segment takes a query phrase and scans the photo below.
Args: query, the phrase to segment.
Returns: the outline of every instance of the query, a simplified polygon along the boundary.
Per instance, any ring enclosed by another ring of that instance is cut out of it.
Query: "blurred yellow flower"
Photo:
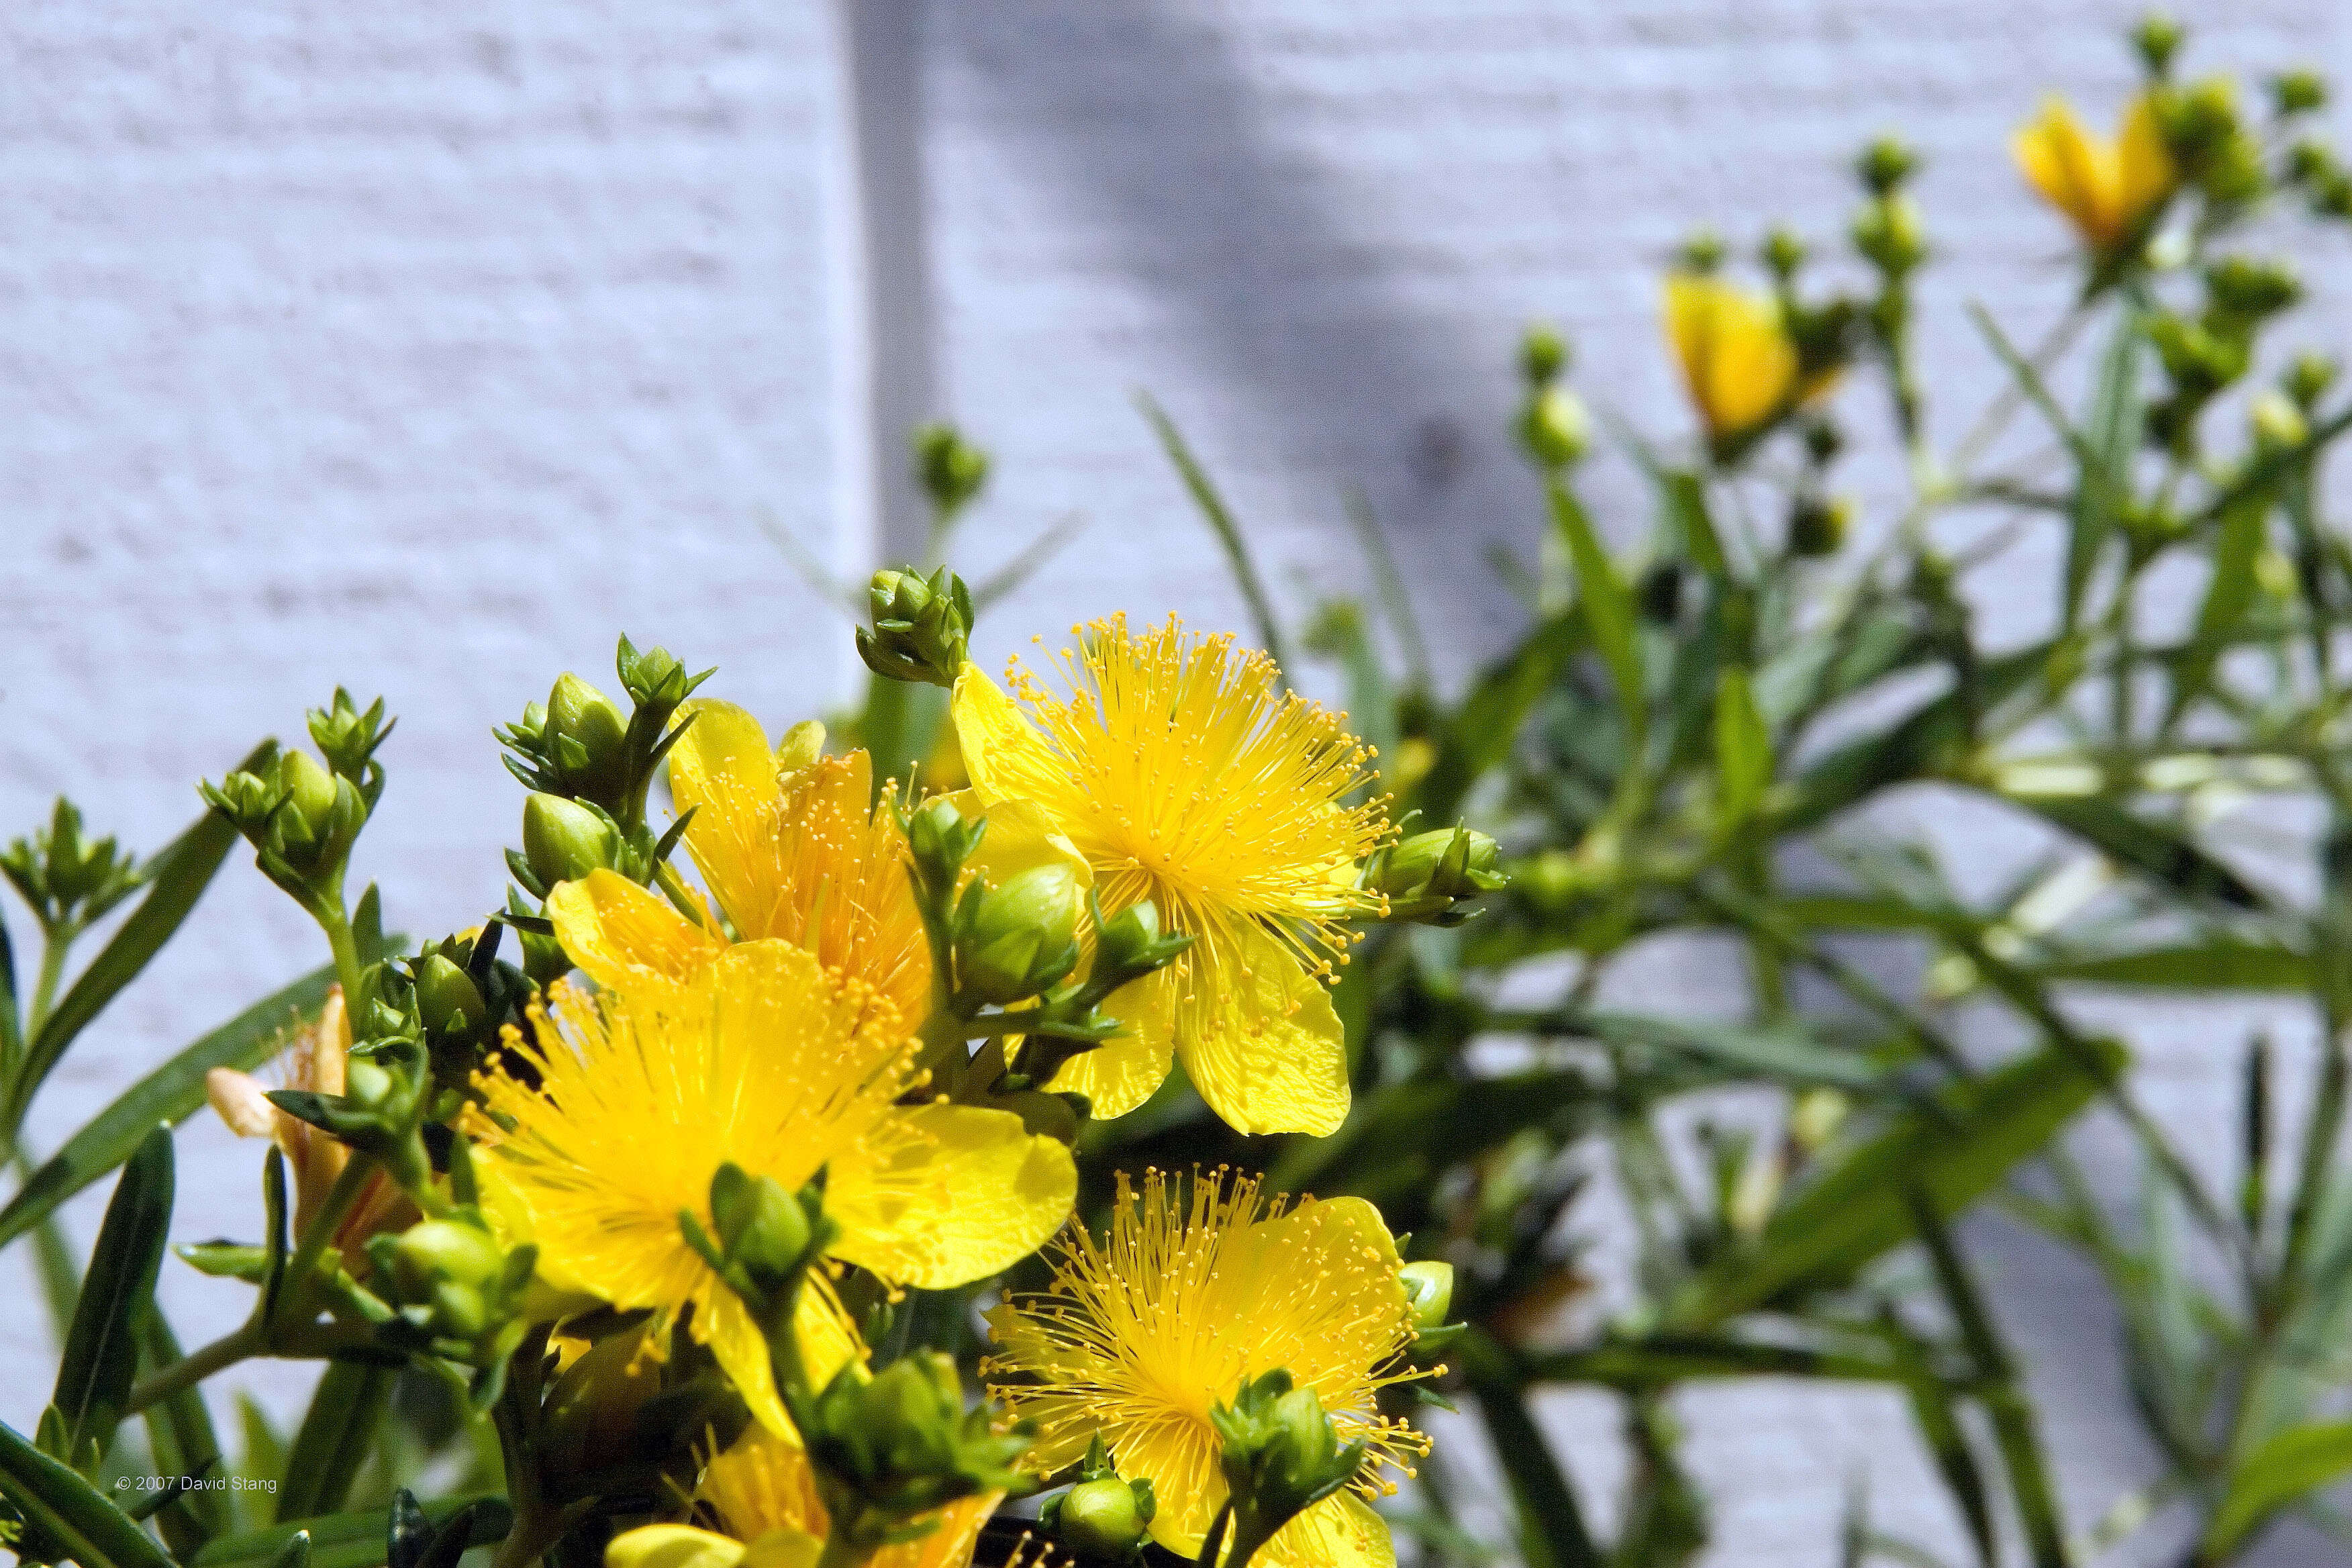
[[[643,1526],[616,1537],[607,1546],[607,1568],[814,1568],[829,1524],[804,1453],[798,1445],[754,1426],[708,1465],[694,1500],[716,1528],[709,1530],[673,1523]],[[983,1494],[952,1502],[927,1518],[934,1522],[929,1532],[910,1542],[880,1549],[868,1560],[870,1568],[970,1568],[982,1527],[1002,1500],[1000,1494]]]
[[[1076,1222],[1055,1245],[1055,1279],[1048,1293],[1014,1297],[988,1314],[995,1352],[982,1365],[1013,1416],[1035,1420],[1039,1435],[1030,1460],[1042,1474],[1076,1462],[1099,1432],[1122,1478],[1151,1480],[1159,1507],[1149,1526],[1153,1539],[1180,1555],[1195,1556],[1226,1494],[1211,1408],[1234,1398],[1244,1380],[1281,1367],[1319,1397],[1343,1443],[1366,1438],[1371,1453],[1354,1485],[1300,1515],[1269,1542],[1265,1561],[1287,1568],[1384,1568],[1395,1560],[1386,1528],[1364,1499],[1395,1490],[1391,1477],[1429,1446],[1421,1434],[1378,1413],[1379,1389],[1420,1375],[1404,1359],[1414,1328],[1394,1242],[1376,1210],[1363,1199],[1305,1200],[1288,1210],[1250,1179],[1195,1173],[1188,1192],[1153,1170],[1139,1196],[1121,1174],[1108,1239],[1100,1244]]]
[[[1706,273],[1682,272],[1669,276],[1665,287],[1665,323],[1688,393],[1714,446],[1732,446],[1762,429],[1796,405],[1822,395],[1835,380],[1834,371],[1799,381],[1800,359],[1779,302],[1768,295],[1750,292]]]
[[[1384,797],[1346,804],[1369,783],[1366,749],[1319,707],[1281,689],[1273,662],[1222,636],[1189,637],[1177,620],[1138,635],[1119,616],[1082,627],[1078,650],[1059,657],[1068,695],[1050,691],[1016,663],[1011,678],[1017,701],[969,663],[955,684],[952,710],[974,795],[991,809],[1026,800],[1086,859],[1106,916],[1149,898],[1168,929],[1197,939],[1172,964],[1113,995],[1106,1010],[1126,1020],[1130,1031],[1066,1063],[1049,1087],[1087,1095],[1098,1117],[1119,1116],[1149,1098],[1179,1056],[1203,1099],[1237,1131],[1331,1133],[1350,1103],[1342,1028],[1326,989],[1353,937],[1346,922],[1381,910],[1381,900],[1356,886],[1356,864],[1389,835]]]
[[[2048,98],[2040,115],[2015,133],[2011,147],[2024,176],[2046,200],[2066,216],[2095,251],[2110,255],[2137,238],[2148,219],[2178,186],[2179,176],[2162,135],[2152,94],[2141,94],[2128,108],[2116,141],[2107,142],[2087,129],[2061,97]]]
[[[761,940],[727,949],[679,981],[608,987],[593,996],[560,984],[534,1044],[510,1036],[505,1056],[476,1079],[483,1099],[464,1125],[479,1145],[484,1201],[510,1237],[538,1244],[541,1279],[555,1289],[656,1313],[656,1330],[691,1307],[690,1331],[709,1346],[756,1415],[774,1431],[788,1430],[763,1340],[742,1303],[682,1237],[681,1210],[708,1225],[710,1179],[728,1161],[794,1189],[825,1171],[825,1211],[840,1226],[830,1257],[866,1268],[888,1284],[942,1289],[990,1276],[1036,1249],[1071,1210],[1076,1175],[1066,1146],[1026,1132],[1014,1114],[957,1105],[898,1103],[916,1087],[915,1044],[890,1003],[791,943]],[[857,1352],[855,1338],[820,1273],[796,1324],[818,1384]]]

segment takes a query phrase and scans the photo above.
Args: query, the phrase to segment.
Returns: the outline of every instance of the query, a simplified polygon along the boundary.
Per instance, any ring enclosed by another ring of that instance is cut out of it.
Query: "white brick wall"
[[[818,0],[378,7],[19,3],[1,14],[0,610],[15,655],[0,679],[0,824],[27,824],[58,789],[145,847],[192,815],[191,783],[344,681],[404,713],[384,811],[361,858],[409,931],[447,930],[494,900],[518,798],[487,734],[564,667],[602,673],[619,628],[723,667],[720,689],[782,720],[844,689],[846,637],[759,535],[763,510],[854,570],[866,535],[836,500],[856,493],[854,305],[828,283],[841,239],[835,30]],[[1291,603],[1359,583],[1339,530],[1339,486],[1365,485],[1458,672],[1515,622],[1481,555],[1493,541],[1532,550],[1529,488],[1500,432],[1518,326],[1543,314],[1571,331],[1586,395],[1656,434],[1685,428],[1654,330],[1656,271],[1676,239],[1706,222],[1744,246],[1776,216],[1832,242],[1852,202],[1843,162],[1870,133],[1898,125],[1929,155],[1921,192],[1945,262],[1928,286],[1926,331],[1945,437],[1991,383],[1958,307],[1980,294],[2035,323],[2063,303],[2058,227],[2018,189],[2004,139],[2048,83],[2105,120],[2129,85],[2122,4],[2003,6],[1927,0],[931,0],[916,26],[938,395],[999,461],[967,545],[982,566],[1070,511],[1092,530],[986,627],[988,656],[1102,607],[1238,621],[1236,599],[1127,397],[1147,386],[1179,417],[1232,493]],[[1952,1528],[1895,1411],[1866,1399],[1768,1385],[1690,1401],[1696,1451],[1719,1499],[1718,1563],[1820,1563],[1849,1476],[1867,1469],[1883,1519],[1946,1545]],[[35,1138],[51,1143],[157,1058],[317,956],[315,940],[239,858],[190,940],[91,1033],[45,1100]],[[2101,1310],[2066,1261],[1987,1226],[2079,1521],[2139,1475]],[[2189,5],[2196,64],[2352,66],[2352,20],[2309,0]],[[182,1238],[252,1229],[252,1155],[204,1124],[184,1141]],[[2176,1022],[2149,1039],[2148,1096],[2168,1113],[2214,1116],[2236,1029]],[[192,1333],[226,1322],[238,1300],[172,1264],[166,1300]],[[1619,538],[1646,526],[1633,477],[1601,461],[1590,490]],[[1605,1434],[1573,1398],[1559,1416],[1588,1482],[1614,1465]],[[0,1366],[44,1367],[40,1325],[24,1314],[0,1324]],[[42,1395],[30,1376],[0,1384],[0,1419],[27,1426]],[[2344,345],[2340,247],[2313,324]],[[1993,605],[2011,636],[2042,611],[2018,595]],[[300,1394],[295,1368],[254,1378],[281,1405]]]

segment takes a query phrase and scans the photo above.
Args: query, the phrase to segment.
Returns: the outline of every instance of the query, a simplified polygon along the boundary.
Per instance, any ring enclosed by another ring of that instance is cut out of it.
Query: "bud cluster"
[[[1293,1518],[1348,1485],[1363,1464],[1369,1447],[1362,1439],[1342,1446],[1330,1416],[1311,1387],[1297,1386],[1287,1370],[1277,1369],[1243,1383],[1231,1404],[1213,1406],[1209,1416],[1221,1442],[1220,1467],[1230,1491],[1223,1542],[1213,1527],[1202,1561],[1216,1561],[1220,1543],[1228,1549],[1223,1560],[1235,1568],[1245,1568],[1255,1552]]]
[[[331,928],[344,921],[341,890],[349,856],[384,788],[384,770],[373,755],[393,730],[381,698],[362,711],[340,687],[328,709],[310,710],[308,729],[325,763],[299,750],[264,755],[249,767],[198,787],[204,800],[228,818],[256,849],[257,862],[267,876]]]
[[[1454,829],[1436,829],[1416,834],[1380,850],[1365,868],[1366,885],[1388,899],[1389,919],[1447,928],[1462,925],[1478,913],[1469,903],[1507,885],[1507,878],[1498,870],[1499,848],[1494,838],[1458,824]]]
[[[974,614],[969,591],[961,577],[943,565],[926,578],[913,568],[877,571],[867,592],[872,628],[856,628],[856,645],[861,659],[877,675],[898,680],[951,687],[966,658]]]
[[[954,1359],[942,1353],[918,1351],[871,1374],[856,1363],[843,1368],[814,1399],[802,1430],[834,1537],[861,1550],[899,1543],[926,1535],[934,1524],[924,1517],[960,1499],[991,1491],[1017,1496],[1034,1490],[1037,1482],[1019,1463],[1030,1446],[1030,1428],[1024,1423],[1001,1431],[985,1404],[968,1407]]]
[[[1584,405],[1572,391],[1559,383],[1570,362],[1569,345],[1553,328],[1541,323],[1529,327],[1522,342],[1520,363],[1526,393],[1515,426],[1522,447],[1543,473],[1551,477],[1577,466],[1590,447],[1590,419]]]
[[[2252,363],[2257,336],[2265,323],[2300,300],[2303,291],[2299,278],[2284,264],[2231,255],[2210,265],[2203,271],[2206,308],[2193,319],[2168,311],[2153,316],[2146,330],[2169,384],[2167,396],[2151,405],[2148,416],[2149,439],[2184,458],[2194,456],[2197,447],[2196,424],[2201,413],[2221,393],[2244,377]]]
[[[61,795],[55,803],[48,826],[14,841],[0,855],[0,870],[27,903],[52,942],[61,942],[103,917],[143,883],[146,875],[131,856],[121,851],[114,837],[86,840],[79,810]]]
[[[617,703],[593,685],[571,672],[558,678],[545,704],[528,704],[520,721],[495,731],[510,773],[530,790],[598,809],[634,844],[645,826],[647,793],[659,764],[685,731],[671,721],[685,700],[713,671],[689,674],[677,658],[660,647],[640,652],[625,635],[618,641],[615,669],[633,707],[625,721]]]

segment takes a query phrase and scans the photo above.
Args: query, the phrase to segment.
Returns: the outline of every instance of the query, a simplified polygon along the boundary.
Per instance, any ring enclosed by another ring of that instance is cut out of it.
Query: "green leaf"
[[[2189,644],[2177,659],[2168,718],[2168,726],[2209,684],[2232,633],[2253,603],[2257,589],[2254,566],[2263,542],[2271,497],[2258,492],[2239,501],[2223,514],[2212,553],[2212,573]]]
[[[157,1474],[203,1476],[216,1482],[226,1478],[221,1447],[200,1389],[192,1384],[149,1406],[143,1415]],[[162,1511],[156,1520],[176,1555],[184,1558],[205,1542],[230,1531],[235,1522],[231,1495],[215,1485],[184,1492]],[[145,1371],[159,1372],[183,1359],[182,1348],[159,1307],[151,1304],[138,1323]]]
[[[296,1458],[278,1493],[276,1514],[280,1524],[331,1513],[342,1504],[373,1442],[392,1393],[395,1374],[392,1368],[362,1363],[336,1362],[327,1365],[289,1451]]]
[[[6,1246],[91,1183],[124,1161],[157,1122],[177,1123],[205,1105],[205,1075],[215,1066],[251,1069],[273,1055],[292,1026],[315,1016],[335,978],[331,964],[292,983],[201,1038],[134,1085],[74,1136],[35,1173],[0,1212],[0,1247]]]
[[[79,1034],[136,975],[180,927],[239,837],[236,829],[224,815],[209,810],[147,864],[143,875],[151,890],[69,988],[29,1045],[25,1067],[11,1089],[5,1126],[19,1128],[35,1092]],[[237,765],[242,770],[260,765],[276,750],[275,742],[264,742]]]
[[[2065,569],[2063,627],[2071,632],[2078,623],[2083,599],[2101,553],[2131,497],[2131,466],[2141,442],[2143,405],[2137,384],[2141,355],[2139,321],[2132,312],[2120,314],[2107,351],[2103,357],[2077,454],[2080,461]]]
[[[1923,1374],[1884,1358],[1799,1346],[1734,1340],[1717,1336],[1669,1334],[1536,1357],[1518,1368],[1527,1380],[1546,1383],[1590,1383],[1626,1389],[1659,1388],[1685,1381],[1758,1376],[1806,1377],[1828,1380],[1902,1383]]]
[[[2242,910],[2263,908],[2263,895],[2174,825],[2139,816],[2116,801],[2093,796],[2022,796],[2005,794],[2000,795],[2094,846],[2123,866],[2185,897]]]
[[[2218,1563],[2279,1510],[2352,1471],[2352,1421],[2305,1426],[2277,1434],[2248,1454],[2233,1468],[2226,1492],[2206,1531],[2199,1561]]]
[[[215,1541],[194,1554],[190,1568],[268,1568],[292,1536],[307,1531],[312,1540],[310,1568],[377,1568],[385,1563],[390,1525],[387,1510],[329,1515],[249,1531]],[[438,1500],[422,1504],[426,1520],[438,1527],[472,1510],[467,1538],[472,1545],[488,1545],[503,1539],[512,1525],[512,1512],[503,1497],[488,1494]]]
[[[1846,1278],[1914,1234],[1906,1184],[1923,1186],[1942,1213],[1957,1213],[1994,1186],[2012,1166],[2036,1152],[2101,1089],[2102,1080],[2120,1071],[2127,1057],[2120,1044],[2092,1042],[2095,1065],[2056,1047],[2020,1057],[1982,1078],[1952,1083],[1939,1092],[1940,1112],[1906,1111],[1883,1133],[1858,1146],[1791,1197],[1770,1219],[1754,1249],[1726,1255],[1706,1268],[1673,1305],[1668,1320],[1679,1332],[1707,1330],[1806,1282]]]
[[[1752,692],[1748,671],[1737,665],[1725,668],[1718,678],[1714,721],[1720,807],[1725,828],[1745,820],[1753,812],[1772,779],[1773,764],[1770,738]]]
[[[1610,669],[1624,717],[1632,752],[1638,752],[1647,719],[1645,692],[1635,628],[1635,613],[1631,593],[1600,542],[1584,510],[1564,484],[1555,480],[1547,487],[1553,518],[1567,544],[1579,585],[1579,601],[1595,646]]]
[[[1829,1046],[1790,1026],[1747,1026],[1665,1018],[1636,1014],[1597,1011],[1579,1016],[1577,1021],[1599,1038],[1674,1051],[1743,1073],[1799,1084],[1834,1087],[1859,1092],[1875,1092],[1886,1088],[1886,1070],[1864,1055]]]
[[[86,1568],[176,1568],[161,1546],[79,1474],[34,1447],[6,1425],[0,1425],[0,1496],[16,1508],[27,1528],[46,1547]]]
[[[1603,1561],[1585,1524],[1572,1488],[1528,1408],[1524,1392],[1505,1379],[1479,1379],[1473,1376],[1478,1408],[1508,1488],[1518,1521],[1517,1543],[1525,1568],[1600,1568]]]
[[[2127,952],[2064,958],[2031,965],[2031,973],[2046,979],[2185,992],[2223,992],[2244,991],[2303,994],[2316,983],[2311,958],[2278,943],[2223,937],[2189,944]]]
[[[239,1390],[235,1396],[239,1425],[241,1453],[236,1473],[251,1483],[268,1483],[273,1489],[282,1480],[287,1468],[286,1444],[265,1410],[247,1394]]]
[[[80,1468],[86,1453],[93,1459],[110,1447],[140,1363],[139,1321],[152,1308],[153,1289],[169,1228],[174,1196],[173,1147],[168,1127],[156,1126],[124,1167],[102,1223],[60,1361],[52,1403],[62,1419],[63,1452],[58,1456]]]
[[[1295,670],[1277,618],[1240,528],[1216,488],[1171,420],[1149,395],[1138,393],[1136,400],[1205,521],[1209,523],[1226,556],[1229,568],[1256,625],[1261,644],[1286,676]]]

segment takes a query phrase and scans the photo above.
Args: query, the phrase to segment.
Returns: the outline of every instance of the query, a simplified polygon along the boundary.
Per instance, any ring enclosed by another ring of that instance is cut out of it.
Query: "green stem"
[[[378,1163],[373,1155],[355,1151],[337,1177],[320,1208],[306,1230],[285,1273],[278,1301],[300,1304],[307,1300],[310,1282],[332,1237],[355,1203]],[[265,1326],[270,1332],[285,1325],[288,1309],[282,1304],[276,1315],[279,1321]]]
[[[24,1026],[24,1034],[28,1040],[36,1038],[50,1015],[70,944],[79,932],[77,925],[67,923],[56,928],[45,928],[42,956],[37,983]]]
[[[313,913],[329,939],[338,979],[343,990],[349,1017],[356,1024],[361,1020],[364,997],[361,986],[362,973],[355,936],[346,912],[342,909],[339,888],[331,900],[322,897]]]
[[[133,1384],[126,1401],[125,1415],[133,1415],[191,1386],[221,1370],[260,1353],[264,1348],[260,1323],[250,1320],[237,1330],[195,1351]]]

